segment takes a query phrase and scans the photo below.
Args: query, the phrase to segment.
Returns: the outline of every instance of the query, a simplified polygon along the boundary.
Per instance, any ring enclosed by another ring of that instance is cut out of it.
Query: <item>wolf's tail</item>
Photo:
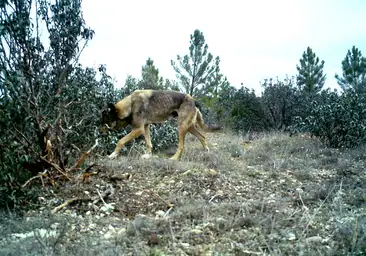
[[[222,127],[218,125],[206,125],[204,122],[202,114],[200,108],[199,108],[196,103],[197,109],[197,115],[196,119],[197,123],[202,130],[208,132],[217,131],[222,129]]]

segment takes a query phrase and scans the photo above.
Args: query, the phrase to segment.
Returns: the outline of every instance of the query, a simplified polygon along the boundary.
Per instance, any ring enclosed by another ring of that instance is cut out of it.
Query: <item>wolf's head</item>
[[[102,110],[102,115],[100,124],[99,129],[100,133],[105,134],[107,130],[110,130],[115,128],[118,120],[117,111],[115,106],[113,103],[109,103],[107,107],[106,108]]]

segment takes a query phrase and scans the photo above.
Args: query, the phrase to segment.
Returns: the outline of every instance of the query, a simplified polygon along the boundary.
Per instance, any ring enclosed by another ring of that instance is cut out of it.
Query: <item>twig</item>
[[[167,208],[171,208],[174,207],[174,204],[171,203],[165,200],[156,193],[154,191],[150,190],[147,190],[157,198],[161,200],[163,202],[169,207]]]
[[[71,101],[65,105],[64,108],[66,108],[70,106],[70,105],[74,103],[74,101]]]
[[[90,171],[92,167],[96,166],[96,163],[91,163],[83,172],[84,174],[90,172]]]
[[[83,182],[91,176],[94,175],[98,175],[99,173],[99,169],[98,171],[92,172],[87,172],[82,175],[82,182]]]
[[[331,193],[332,193],[336,186],[335,184],[333,187],[326,197],[321,203],[319,207],[318,207],[313,215],[308,222],[306,226],[301,234],[300,238],[301,237],[302,237],[308,229],[310,225],[314,219],[317,214],[320,210],[329,197]]]
[[[112,185],[110,184],[109,183],[109,188],[106,190],[101,194],[100,193],[98,189],[97,192],[100,198],[96,197],[98,198],[93,198],[94,200],[93,199],[93,204],[95,204],[101,199],[105,206],[106,204],[104,200],[107,196],[112,195],[116,192],[115,191]]]
[[[42,176],[46,174],[47,170],[43,171],[45,172],[39,173],[35,176],[26,181],[22,187],[23,188],[29,184],[27,183],[29,183],[33,180],[37,178],[40,178],[42,182],[43,185],[43,183]]]
[[[67,174],[62,171],[61,167],[54,163],[49,161],[43,157],[41,157],[41,159],[53,167],[59,172],[66,178],[70,181],[71,181],[71,180],[70,176],[69,178]]]
[[[255,255],[263,255],[263,253],[262,252],[258,252],[246,250],[243,251],[244,254]]]
[[[99,142],[98,144],[98,138],[97,140],[96,138],[95,143],[87,152],[84,152],[77,162],[68,170],[69,172],[74,170],[78,168],[85,162],[86,158],[94,148],[98,146]]]
[[[97,192],[99,196],[101,201],[102,201],[105,206],[106,204],[103,198],[98,189],[97,188]]]
[[[81,151],[75,144],[71,144],[71,146],[79,152]]]
[[[214,199],[218,196],[222,195],[221,194],[217,194],[213,196],[212,196],[210,200],[209,201],[210,204],[213,200]]]
[[[54,208],[51,212],[51,214],[53,214],[57,213],[57,212],[65,207],[70,204],[78,200],[80,200],[80,199],[76,197],[77,198],[70,199],[66,201],[62,204]]]
[[[176,251],[175,244],[176,246],[175,237],[175,236],[173,232],[172,226],[170,220],[169,222],[169,234],[170,232],[171,239],[173,246],[174,251]]]
[[[33,153],[37,154],[37,152],[33,149],[34,148],[30,146],[32,145],[31,143],[23,133],[22,133],[13,125],[14,130],[18,132],[28,144],[29,145],[24,144],[24,142],[18,138],[16,134],[13,131],[9,130],[8,131],[20,142],[23,146],[31,149]]]
[[[167,216],[173,208],[174,207],[170,207],[165,213],[163,216],[165,219]]]
[[[83,120],[84,120],[86,119],[82,119],[79,121],[80,122],[75,125],[76,127],[82,124]]]

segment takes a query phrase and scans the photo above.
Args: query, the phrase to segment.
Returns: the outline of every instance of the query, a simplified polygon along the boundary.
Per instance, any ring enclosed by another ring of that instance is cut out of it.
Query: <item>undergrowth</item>
[[[207,135],[211,152],[204,152],[201,145],[195,138],[187,136],[186,148],[181,161],[170,161],[163,153],[150,159],[142,160],[137,156],[122,156],[114,161],[99,159],[98,164],[105,166],[104,173],[90,177],[89,181],[45,190],[37,211],[28,211],[22,218],[4,214],[1,220],[0,255],[7,255],[180,255],[363,255],[366,251],[366,187],[365,160],[362,147],[350,150],[330,149],[317,140],[304,135],[290,137],[285,134],[267,134],[249,142],[235,135],[215,133]],[[97,196],[111,186],[114,190],[109,196],[96,202],[84,201],[67,206],[54,216],[48,212],[69,198]],[[105,204],[112,204],[113,210],[108,213],[102,210]],[[123,180],[118,180],[114,177],[130,177]]]

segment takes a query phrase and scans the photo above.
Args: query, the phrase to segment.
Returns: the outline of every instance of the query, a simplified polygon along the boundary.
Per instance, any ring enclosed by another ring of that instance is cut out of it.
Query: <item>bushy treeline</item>
[[[99,134],[98,127],[102,108],[109,102],[115,102],[137,89],[161,89],[178,90],[189,93],[200,101],[206,122],[220,125],[239,133],[276,130],[295,132],[308,132],[333,147],[352,147],[364,142],[366,135],[364,96],[366,62],[360,51],[353,46],[342,63],[343,74],[336,76],[343,90],[342,93],[322,89],[326,77],[322,71],[324,64],[309,47],[300,60],[297,77],[283,80],[271,79],[263,81],[261,96],[246,87],[235,88],[220,71],[220,58],[210,54],[203,33],[196,29],[192,35],[188,54],[171,61],[172,66],[177,74],[177,81],[162,78],[151,58],[142,66],[140,79],[128,76],[123,86],[115,87],[115,82],[107,73],[106,67],[102,65],[97,69],[84,67],[78,63],[80,55],[94,35],[94,31],[86,25],[83,18],[80,0],[31,0],[23,1],[9,0],[0,4],[0,73],[0,207],[16,208],[27,204],[29,200],[37,196],[32,191],[40,186],[23,185],[32,177],[40,175],[32,184],[40,184],[41,177],[45,185],[57,185],[56,179],[71,170],[75,171],[75,164],[82,154],[91,148],[98,138],[99,145],[94,152],[104,156],[111,152],[119,138],[128,133],[128,129],[114,132],[104,137]],[[153,126],[151,130],[154,150],[175,146],[177,142],[176,125],[173,120],[166,124]],[[129,153],[144,140],[138,140],[124,149]],[[143,153],[144,147],[137,147],[138,153]],[[40,27],[44,35],[41,39]]]

